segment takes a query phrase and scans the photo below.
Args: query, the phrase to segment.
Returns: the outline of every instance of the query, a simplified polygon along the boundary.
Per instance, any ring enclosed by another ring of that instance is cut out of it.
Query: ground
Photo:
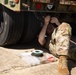
[[[19,55],[21,52],[31,51],[30,50],[38,48],[38,46],[34,47],[36,46],[33,46],[29,45],[32,47],[27,46],[22,44],[23,45],[16,45],[18,46],[15,45],[7,47],[0,47],[0,75],[57,75],[57,63],[59,62],[56,62],[44,64],[39,65],[35,66],[31,66],[24,61],[22,59]],[[69,60],[69,70],[71,71],[71,75],[76,75],[76,62],[75,61]]]

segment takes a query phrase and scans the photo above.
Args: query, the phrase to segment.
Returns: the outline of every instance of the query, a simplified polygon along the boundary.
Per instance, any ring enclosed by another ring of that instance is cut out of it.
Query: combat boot
[[[67,64],[67,56],[59,56],[58,69],[58,75],[69,75],[68,65]]]

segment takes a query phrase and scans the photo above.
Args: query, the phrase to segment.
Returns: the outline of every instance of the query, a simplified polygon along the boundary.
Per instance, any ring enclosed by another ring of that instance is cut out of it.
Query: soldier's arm
[[[50,16],[49,15],[45,17],[44,21],[44,25],[38,37],[38,42],[42,45],[44,45],[46,41],[45,36],[47,28],[48,25],[50,20]]]
[[[52,17],[50,21],[51,23],[55,23],[58,27],[60,24],[60,23],[58,19],[59,18],[53,17]]]

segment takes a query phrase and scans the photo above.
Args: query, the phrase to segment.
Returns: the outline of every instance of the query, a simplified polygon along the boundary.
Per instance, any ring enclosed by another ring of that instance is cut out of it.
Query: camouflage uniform
[[[71,34],[71,28],[69,24],[64,22],[60,25],[60,26],[56,28],[52,34],[52,37],[49,44],[49,49],[52,54],[57,55],[68,55],[69,46],[70,42],[69,44],[70,40]]]

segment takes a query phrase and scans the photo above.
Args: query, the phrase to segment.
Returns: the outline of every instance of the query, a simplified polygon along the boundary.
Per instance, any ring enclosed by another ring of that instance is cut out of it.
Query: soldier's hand
[[[50,21],[50,15],[49,15],[45,17],[44,20],[44,25],[48,25]]]
[[[59,21],[56,17],[52,17],[50,22],[53,23],[57,24],[55,25],[60,25],[60,22]]]

